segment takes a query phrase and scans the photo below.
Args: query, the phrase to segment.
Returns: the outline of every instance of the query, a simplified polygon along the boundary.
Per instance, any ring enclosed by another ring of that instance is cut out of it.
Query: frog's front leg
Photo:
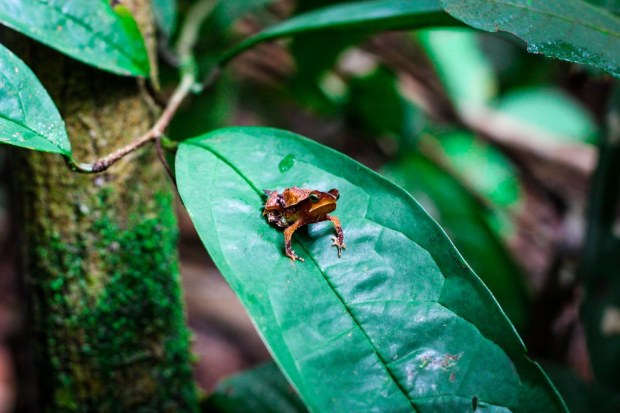
[[[345,249],[346,247],[344,243],[344,237],[342,227],[340,222],[338,218],[334,216],[326,215],[324,220],[330,220],[334,224],[336,231],[337,235],[332,237],[333,242],[332,246],[336,246],[338,250],[338,256],[341,257],[342,249]]]
[[[301,218],[294,223],[288,227],[284,230],[285,242],[285,253],[292,261],[299,260],[304,263],[304,259],[296,255],[292,249],[291,245],[292,241],[292,236],[295,231],[301,226],[305,224],[305,219]]]

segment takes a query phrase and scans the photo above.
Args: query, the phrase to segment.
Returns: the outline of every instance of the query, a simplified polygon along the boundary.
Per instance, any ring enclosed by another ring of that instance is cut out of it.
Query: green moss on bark
[[[197,411],[197,396],[190,365],[189,333],[185,324],[176,252],[177,232],[171,185],[151,148],[144,148],[98,176],[71,173],[59,156],[16,149],[14,157],[23,251],[23,266],[30,303],[40,410],[50,412],[191,412]],[[76,159],[83,161],[92,161],[120,147],[145,132],[154,121],[154,113],[148,95],[136,80],[112,75],[84,66],[42,46],[18,38],[13,47],[33,68],[54,99],[65,121]]]
[[[37,318],[40,372],[48,372],[41,384],[48,399],[45,404],[59,411],[94,411],[109,412],[124,411],[163,412],[192,411],[195,397],[188,360],[188,334],[185,328],[177,266],[175,217],[169,193],[156,193],[154,203],[161,213],[150,217],[144,204],[128,217],[125,231],[119,227],[115,215],[106,207],[109,190],[103,190],[100,203],[103,213],[93,223],[94,243],[87,248],[97,250],[98,277],[83,270],[94,264],[84,259],[84,246],[67,243],[57,233],[43,240],[46,244],[29,251],[30,272],[38,277],[30,283],[38,298]]]

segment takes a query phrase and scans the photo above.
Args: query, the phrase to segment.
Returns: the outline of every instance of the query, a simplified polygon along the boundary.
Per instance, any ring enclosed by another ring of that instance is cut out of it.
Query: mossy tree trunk
[[[69,171],[60,156],[17,150],[14,165],[23,249],[23,268],[30,305],[39,411],[54,412],[191,412],[197,410],[197,398],[190,365],[189,336],[184,317],[176,249],[177,234],[172,187],[152,148],[144,148],[100,175],[82,175]],[[92,161],[122,146],[143,133],[153,124],[156,113],[144,89],[136,79],[119,77],[82,65],[47,48],[21,39],[16,50],[36,72],[58,106],[66,124],[76,158],[81,161]],[[131,5],[141,14],[140,23],[148,21],[142,2],[134,1]]]

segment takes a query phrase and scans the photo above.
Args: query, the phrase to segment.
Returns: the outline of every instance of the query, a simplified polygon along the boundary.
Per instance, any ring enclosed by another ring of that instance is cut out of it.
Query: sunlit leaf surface
[[[39,81],[29,68],[16,56],[0,44],[0,142],[41,151],[65,154],[70,154],[71,150],[64,124],[53,102]]]
[[[0,22],[36,40],[90,65],[119,74],[128,75],[149,76],[149,62],[144,42],[135,22],[125,6],[118,5],[113,10],[108,1],[94,0],[83,1],[71,0],[0,0]]]

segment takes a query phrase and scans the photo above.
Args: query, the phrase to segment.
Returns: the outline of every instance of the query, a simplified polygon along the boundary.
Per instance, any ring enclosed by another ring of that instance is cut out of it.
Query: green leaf
[[[391,134],[397,136],[405,134],[405,115],[407,103],[399,93],[397,81],[393,73],[380,66],[379,68],[364,76],[352,77],[349,81],[348,105],[347,111],[353,125],[359,125],[364,131],[379,136]]]
[[[339,4],[315,10],[296,16],[269,28],[244,41],[231,50],[222,57],[222,62],[226,62],[243,51],[263,41],[302,33],[343,30],[349,32],[353,31],[372,32],[388,29],[392,30],[422,27],[438,25],[454,25],[458,23],[443,12],[438,0],[419,0],[410,2],[399,0],[376,0],[372,1],[361,1],[344,4]]]
[[[190,96],[186,103],[181,106],[173,118],[168,129],[167,133],[172,140],[181,140],[201,134],[207,131],[219,128],[228,125],[233,122],[233,116],[238,98],[237,84],[233,83],[230,76],[225,73],[210,89],[208,93],[203,93]]]
[[[455,178],[432,161],[418,153],[411,153],[401,159],[385,165],[382,170],[385,176],[400,185],[415,197],[446,231],[464,257],[489,288],[515,325],[520,328],[525,326],[528,316],[529,298],[519,269],[497,234],[490,225],[486,213],[486,208]],[[486,163],[483,159],[477,159],[483,170]]]
[[[177,12],[177,4],[176,0],[153,0],[152,4],[155,21],[162,31],[167,37],[171,36],[176,26]]]
[[[460,131],[442,135],[439,139],[440,149],[450,164],[451,168],[459,174],[468,185],[489,200],[495,205],[505,208],[515,205],[520,197],[520,188],[517,170],[506,156],[494,146],[487,143],[477,138],[471,133]]]
[[[210,27],[220,31],[228,29],[237,19],[255,10],[274,2],[274,0],[228,0],[224,1],[220,1],[215,7],[209,20],[212,20]]]
[[[34,39],[76,59],[98,68],[123,75],[149,76],[149,62],[147,53],[142,37],[132,16],[124,6],[116,6],[113,10],[107,1],[97,0],[82,1],[46,0],[0,0],[0,22]]]
[[[455,29],[445,29],[429,29],[420,31],[414,34],[430,59],[446,90],[455,104],[469,106],[473,105],[480,106],[484,105],[496,96],[498,87],[492,65],[481,49],[479,43],[479,34],[471,30]]]
[[[40,151],[69,155],[71,151],[70,143],[67,136],[64,123],[49,95],[31,70],[16,56],[0,44],[0,142]]]
[[[511,33],[525,41],[529,52],[572,62],[586,64],[607,71],[616,77],[620,77],[620,19],[605,10],[590,5],[580,0],[440,0],[446,11],[456,18],[475,28],[492,32],[498,31]]]
[[[548,87],[532,87],[509,92],[501,97],[496,106],[499,111],[522,121],[550,132],[554,137],[565,138],[569,141],[594,143],[598,134],[598,128],[592,115],[575,99],[560,89]]]
[[[441,229],[406,192],[350,158],[298,135],[273,128],[225,128],[181,143],[176,157],[176,174],[179,191],[192,220],[211,257],[247,309],[276,360],[311,411],[324,412],[360,411],[470,411],[473,399],[490,411],[528,411],[565,412],[565,406],[538,365],[526,357],[523,344],[490,293],[465,263]],[[323,189],[338,188],[341,195],[335,215],[342,220],[347,248],[340,259],[330,243],[333,227],[323,222],[297,232],[293,247],[306,261],[292,263],[283,253],[283,233],[268,224],[262,215],[262,190],[296,186]]]
[[[271,413],[307,413],[308,411],[291,386],[274,363],[268,363],[259,367],[249,370],[226,379],[219,383],[214,391],[207,399],[203,405],[203,411],[215,413],[246,413],[250,412]]]

